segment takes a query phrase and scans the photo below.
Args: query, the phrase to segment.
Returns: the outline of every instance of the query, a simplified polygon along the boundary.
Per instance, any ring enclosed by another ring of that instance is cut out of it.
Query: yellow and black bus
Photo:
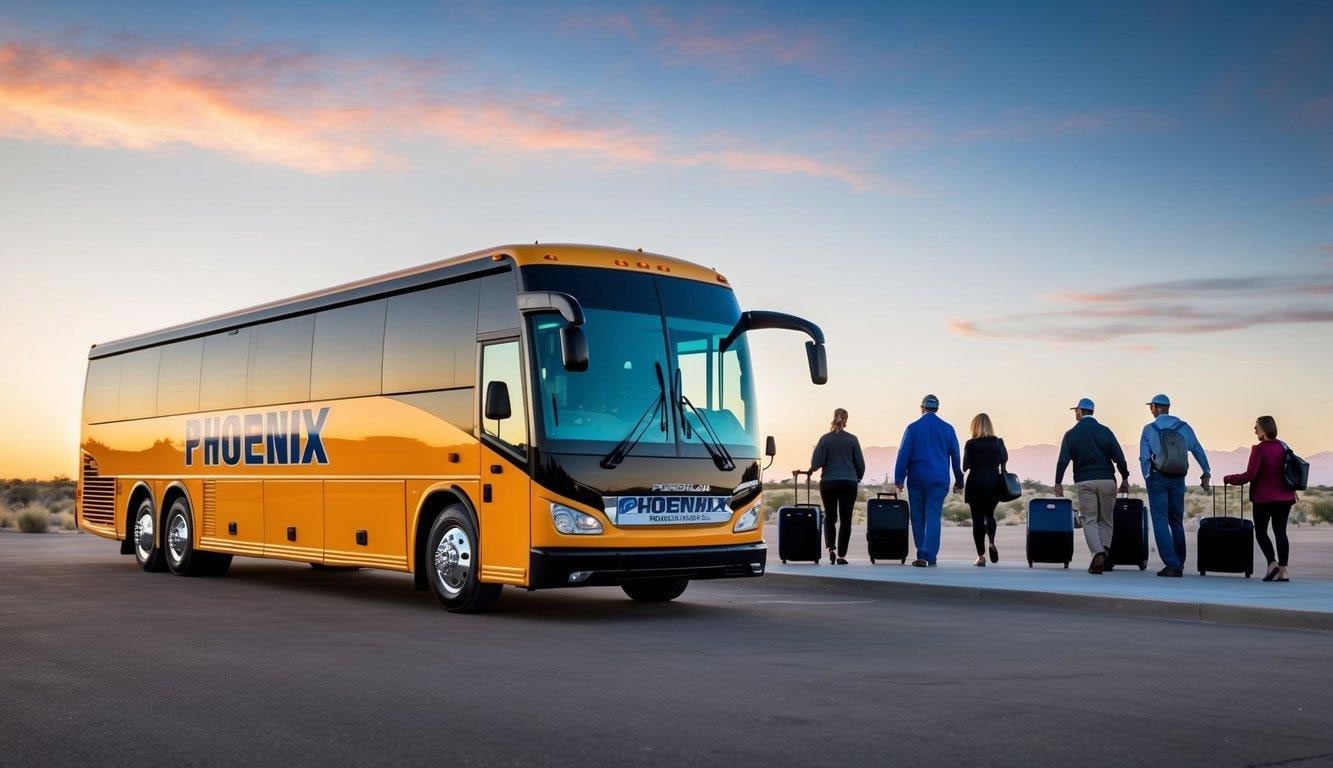
[[[827,380],[823,334],[809,321],[775,312],[742,312],[727,280],[715,271],[666,256],[604,247],[534,244],[493,249],[91,347],[85,387],[76,519],[82,529],[118,541],[144,570],[222,576],[235,555],[289,559],[327,568],[373,567],[408,572],[452,611],[484,611],[506,584],[529,589],[618,584],[635,600],[671,600],[693,579],[759,576],[767,559],[760,523],[760,455],[752,364],[745,332],[765,327],[804,331],[812,382]]]

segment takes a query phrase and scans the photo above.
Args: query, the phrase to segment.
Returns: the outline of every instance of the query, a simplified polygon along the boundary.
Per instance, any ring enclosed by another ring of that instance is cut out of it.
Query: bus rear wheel
[[[686,578],[665,578],[663,579],[648,579],[625,582],[621,585],[624,592],[633,600],[639,602],[665,602],[673,600],[680,596],[686,589],[690,581]]]
[[[193,545],[192,515],[184,499],[177,498],[168,511],[166,528],[163,535],[164,549],[168,566],[174,574],[182,576],[193,576],[204,575],[209,569],[211,553],[197,551]]]
[[[164,556],[161,548],[155,543],[156,519],[154,506],[151,498],[144,498],[134,514],[132,530],[127,534],[132,537],[135,558],[141,569],[147,572],[157,572],[165,570]]]
[[[432,525],[428,535],[426,552],[427,562],[420,564],[425,568],[431,589],[438,601],[449,611],[461,613],[477,613],[487,611],[499,597],[503,585],[482,583],[480,577],[479,539],[476,527],[468,511],[460,505],[451,505],[442,511]]]

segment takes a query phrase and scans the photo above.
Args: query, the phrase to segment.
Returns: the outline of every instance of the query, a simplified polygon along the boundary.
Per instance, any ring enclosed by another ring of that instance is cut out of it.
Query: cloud
[[[1067,305],[1048,311],[1001,315],[979,320],[949,320],[948,330],[961,335],[994,338],[1016,338],[1062,342],[1104,342],[1137,336],[1194,335],[1276,325],[1333,323],[1333,310],[1325,297],[1333,293],[1333,278],[1323,274],[1286,277],[1257,276],[1240,278],[1188,279],[1126,286],[1102,292],[1056,294],[1047,298]]]
[[[130,58],[106,54],[82,54],[29,44],[11,43],[0,46],[0,136],[28,140],[38,139],[92,146],[149,150],[175,142],[315,173],[362,169],[392,164],[392,159],[369,144],[344,137],[350,127],[365,119],[365,111],[354,107],[299,108],[263,106],[264,101],[275,101],[282,83],[308,66],[302,59],[255,50],[205,52],[187,49]]]
[[[859,189],[903,193],[906,187],[881,180],[865,169],[799,152],[759,146],[744,138],[714,139],[633,130],[613,114],[587,115],[548,94],[443,92],[439,70],[430,63],[400,58],[350,60],[294,54],[267,48],[133,47],[115,52],[62,49],[31,43],[0,43],[0,137],[148,151],[183,144],[251,161],[318,173],[407,168],[410,162],[390,149],[400,139],[426,136],[449,144],[485,147],[497,151],[564,153],[589,158],[609,167],[651,165],[826,178]]]

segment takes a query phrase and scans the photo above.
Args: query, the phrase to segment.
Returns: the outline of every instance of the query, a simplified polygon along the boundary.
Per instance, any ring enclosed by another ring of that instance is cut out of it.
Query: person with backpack
[[[895,484],[900,494],[906,485],[908,493],[913,535],[917,548],[916,567],[935,566],[939,547],[943,505],[950,488],[950,466],[954,477],[954,493],[960,493],[963,488],[963,475],[960,464],[959,444],[954,428],[938,416],[939,400],[935,395],[926,395],[921,402],[921,417],[908,426],[901,441],[895,464]]]
[[[1223,482],[1229,485],[1243,485],[1250,482],[1250,496],[1253,506],[1255,537],[1267,561],[1268,569],[1263,581],[1289,582],[1287,570],[1289,555],[1289,545],[1286,528],[1290,511],[1296,500],[1296,493],[1288,484],[1285,467],[1289,450],[1285,444],[1277,440],[1278,431],[1274,417],[1264,415],[1255,420],[1254,430],[1259,442],[1252,447],[1247,468],[1244,472],[1225,476]],[[1276,541],[1276,556],[1267,531],[1270,521]]]
[[[1186,539],[1183,524],[1186,479],[1189,469],[1189,455],[1193,455],[1202,469],[1201,487],[1208,490],[1211,475],[1207,456],[1190,425],[1169,413],[1172,404],[1166,394],[1157,394],[1146,404],[1154,418],[1143,430],[1140,442],[1140,462],[1146,485],[1154,537],[1164,566],[1156,575],[1166,577],[1181,577],[1186,556]]]
[[[1088,572],[1099,575],[1114,565],[1108,562],[1113,532],[1113,512],[1117,491],[1127,492],[1129,487],[1129,471],[1123,451],[1111,429],[1100,423],[1093,417],[1095,406],[1092,400],[1084,397],[1072,409],[1077,423],[1064,434],[1056,467],[1055,494],[1064,497],[1063,477],[1066,469],[1072,460],[1074,483],[1086,542],[1092,556]],[[1118,488],[1114,477],[1118,468],[1122,480]]]
[[[810,471],[822,470],[819,488],[824,506],[824,535],[830,563],[847,564],[846,556],[850,540],[853,509],[858,497],[859,485],[867,468],[857,437],[845,429],[848,419],[848,411],[838,407],[834,412],[829,431],[819,438],[812,455]]]

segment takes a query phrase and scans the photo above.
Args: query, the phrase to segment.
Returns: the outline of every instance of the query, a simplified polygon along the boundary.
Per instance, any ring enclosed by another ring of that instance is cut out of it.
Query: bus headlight
[[[593,535],[602,533],[603,529],[599,520],[592,516],[564,505],[552,502],[549,506],[554,526],[558,532],[568,535]]]
[[[743,532],[755,529],[758,525],[759,521],[759,514],[760,504],[753,505],[739,517],[733,528],[733,532]]]

